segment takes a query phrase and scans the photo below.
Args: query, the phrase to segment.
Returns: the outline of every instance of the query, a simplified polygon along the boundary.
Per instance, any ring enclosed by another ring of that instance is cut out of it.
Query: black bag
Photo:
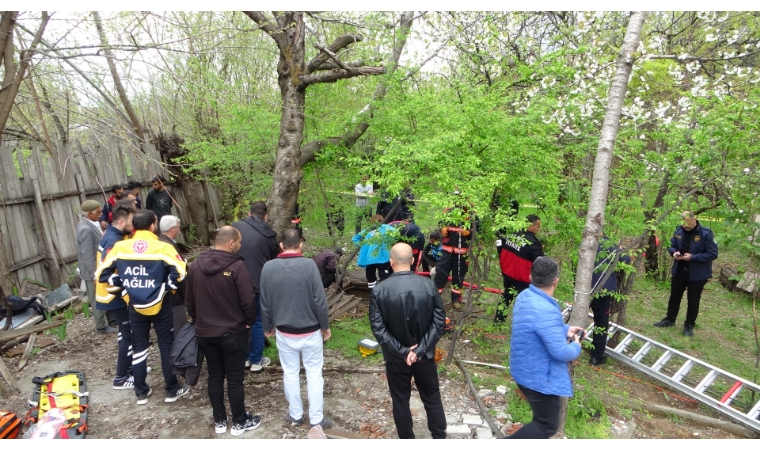
[[[172,366],[179,369],[183,368],[196,367],[198,364],[198,349],[197,340],[195,334],[195,327],[193,323],[188,323],[183,326],[174,342],[171,352],[171,356]]]
[[[12,295],[6,297],[6,300],[10,306],[13,313],[15,315],[19,314],[30,308],[35,310],[38,315],[45,315],[47,310],[38,299],[38,296],[33,296],[27,299]],[[8,310],[0,302],[0,318],[4,318],[8,314]]]

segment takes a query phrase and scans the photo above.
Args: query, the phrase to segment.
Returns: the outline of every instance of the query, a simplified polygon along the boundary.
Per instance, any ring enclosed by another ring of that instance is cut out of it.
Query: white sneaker
[[[236,436],[243,434],[244,432],[256,429],[261,423],[261,416],[257,415],[253,415],[247,411],[246,415],[247,419],[245,423],[241,424],[233,424],[230,430],[231,435]]]
[[[262,357],[261,362],[260,360],[258,364],[251,363],[250,367],[250,371],[253,372],[259,372],[263,370],[263,368],[269,366],[271,362],[270,358],[266,357]]]
[[[252,363],[248,360],[246,360],[245,363],[245,367],[246,369],[250,368],[251,364]]]
[[[222,434],[226,433],[227,429],[227,421],[225,420],[226,421],[215,422],[215,433],[218,434]]]
[[[149,390],[146,394],[142,394],[138,396],[137,405],[143,405],[148,403],[148,398],[152,393],[152,388],[149,388]]]

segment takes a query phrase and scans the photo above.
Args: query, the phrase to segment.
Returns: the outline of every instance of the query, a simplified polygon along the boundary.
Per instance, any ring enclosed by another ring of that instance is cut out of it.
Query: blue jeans
[[[257,364],[262,360],[265,341],[261,319],[260,308],[260,297],[258,293],[256,293],[254,299],[256,306],[256,318],[251,328],[250,347],[249,345],[248,360],[253,364]]]

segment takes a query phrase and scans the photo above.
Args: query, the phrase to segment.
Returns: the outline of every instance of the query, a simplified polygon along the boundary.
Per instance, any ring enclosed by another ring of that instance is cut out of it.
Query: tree
[[[320,83],[329,83],[353,77],[388,73],[388,68],[380,66],[349,65],[338,57],[337,53],[350,45],[363,40],[363,36],[356,34],[345,34],[336,38],[329,46],[315,44],[319,51],[311,61],[306,62],[305,36],[307,32],[303,12],[275,12],[272,19],[260,12],[246,10],[245,14],[255,22],[259,28],[273,39],[279,51],[279,61],[277,69],[282,105],[279,136],[276,152],[272,186],[268,200],[269,223],[278,234],[290,226],[290,221],[297,201],[300,182],[303,177],[302,169],[305,164],[314,160],[316,154],[323,148],[329,145],[352,146],[364,133],[369,126],[366,117],[341,137],[315,141],[303,145],[304,131],[304,111],[306,100],[306,90],[309,86]],[[392,73],[396,67],[414,19],[413,12],[404,12],[399,20],[398,33],[388,62]],[[385,85],[381,82],[376,89],[373,101],[381,99],[386,93]]]
[[[595,163],[589,205],[579,253],[572,312],[569,323],[573,325],[584,326],[588,323],[588,310],[590,302],[591,283],[599,238],[601,237],[604,224],[604,215],[608,197],[610,169],[612,163],[614,146],[619,127],[623,101],[627,91],[628,81],[632,70],[635,52],[639,44],[641,31],[647,12],[633,12],[631,16],[617,63],[617,71],[611,87]]]

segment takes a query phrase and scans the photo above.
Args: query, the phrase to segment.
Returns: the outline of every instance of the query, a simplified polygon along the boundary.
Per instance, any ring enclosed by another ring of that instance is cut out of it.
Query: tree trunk
[[[587,323],[590,300],[591,283],[599,238],[601,238],[608,193],[610,173],[614,144],[619,126],[622,106],[633,64],[633,55],[639,44],[641,29],[647,12],[632,12],[618,61],[616,74],[611,87],[595,163],[588,211],[580,248],[574,293],[573,309],[569,322],[572,325],[582,326]]]
[[[269,224],[278,235],[291,226],[291,220],[298,197],[299,184],[303,176],[301,161],[301,144],[303,140],[305,91],[300,85],[298,76],[304,72],[305,62],[304,36],[305,32],[302,12],[288,12],[276,17],[279,28],[279,37],[280,57],[278,65],[278,81],[281,92],[282,109],[280,127],[280,133],[277,147],[272,188],[268,198]]]
[[[323,64],[329,61],[324,48],[307,66],[305,59],[305,37],[306,29],[303,18],[304,12],[275,12],[274,23],[261,12],[245,11],[246,15],[274,40],[278,48],[280,56],[277,69],[282,105],[280,132],[276,154],[272,188],[267,200],[268,212],[268,223],[278,235],[291,226],[291,221],[298,198],[299,185],[303,177],[302,169],[305,164],[314,160],[315,154],[325,146],[330,144],[351,147],[369,127],[368,121],[363,120],[343,136],[313,142],[303,145],[304,114],[306,88],[311,84],[335,81],[362,75],[373,75],[385,73],[385,68],[363,67],[351,68],[342,63],[344,68],[332,70],[327,73],[319,73]],[[400,29],[388,62],[394,71],[405,44],[413,19],[413,12],[404,12],[400,19]],[[362,39],[362,36],[341,37],[328,47],[333,58],[338,50]],[[376,88],[373,101],[381,99],[387,90],[381,81]]]
[[[117,91],[121,101],[128,115],[134,130],[141,143],[145,141],[142,127],[129,99],[122,83],[121,79],[114,61],[114,56],[112,52],[102,25],[101,19],[97,11],[93,11],[93,16],[98,33],[101,41],[102,49],[105,55]]]

